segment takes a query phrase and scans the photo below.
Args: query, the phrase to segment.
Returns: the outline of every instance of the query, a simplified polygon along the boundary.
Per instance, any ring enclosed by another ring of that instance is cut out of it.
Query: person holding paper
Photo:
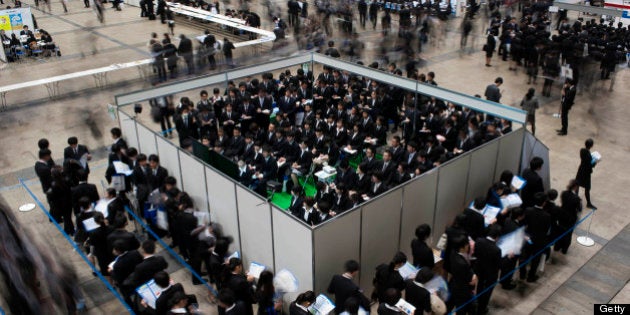
[[[169,304],[172,297],[178,292],[184,293],[184,287],[179,283],[171,284],[171,280],[169,274],[165,271],[160,271],[155,274],[153,278],[158,287],[162,289],[161,293],[157,298],[155,302],[155,315],[166,315],[170,309]]]
[[[450,312],[458,307],[460,307],[472,299],[478,280],[477,276],[474,272],[470,264],[469,251],[470,253],[470,244],[468,240],[465,236],[460,235],[454,238],[453,242],[457,250],[451,253],[450,264],[450,268],[451,278],[448,284],[451,294],[450,298],[447,302],[447,311]],[[464,314],[475,314],[474,303],[468,303],[461,309],[457,311],[457,315]]]
[[[431,227],[427,224],[422,224],[416,228],[415,233],[416,239],[412,240],[411,245],[413,261],[413,265],[417,267],[421,268],[425,267],[431,269],[434,267],[434,255],[432,249],[427,245],[426,241],[431,234]]]
[[[375,276],[373,281],[374,289],[373,298],[376,297],[381,304],[386,298],[386,291],[391,288],[401,291],[404,290],[405,286],[404,280],[398,270],[400,268],[406,264],[407,258],[405,254],[401,252],[397,252],[389,264],[382,264],[377,267]],[[394,305],[396,301],[395,302],[390,305]]]
[[[504,277],[507,275],[514,269],[519,258],[517,255],[509,254],[504,257],[502,257],[500,271],[501,271],[500,278],[504,280],[501,281],[502,288],[506,290],[513,290],[516,286],[512,280],[513,274],[508,275],[510,276]],[[511,210],[511,217],[506,218],[503,223],[501,231],[501,236],[509,234],[513,232],[522,226],[525,217],[523,208],[518,207]]]
[[[486,205],[485,198],[481,197],[477,197],[473,202],[472,207],[467,208],[462,212],[465,216],[464,224],[462,226],[467,233],[473,240],[484,235],[485,227],[485,220],[482,212]]]
[[[218,299],[218,303],[219,307],[225,310],[224,313],[226,315],[238,315],[247,314],[248,311],[245,302],[236,299],[234,292],[229,289],[223,289],[219,294]]]
[[[359,287],[353,280],[358,274],[360,267],[359,263],[354,260],[348,260],[344,265],[345,272],[341,275],[334,275],[328,287],[327,292],[335,295],[335,305],[336,303],[335,313],[339,314],[343,312],[346,301],[351,298],[355,298],[359,300],[361,307],[369,310],[370,302]],[[314,302],[314,295],[313,300]]]
[[[75,243],[82,244],[86,241],[88,236],[88,232],[92,230],[95,227],[89,223],[93,223],[92,222],[91,218],[93,218],[96,212],[94,210],[88,197],[81,197],[78,202],[78,206],[81,212],[77,215],[76,222],[77,227],[74,239]]]
[[[123,285],[133,290],[139,286],[151,280],[157,272],[166,270],[168,264],[162,256],[155,255],[156,246],[154,240],[145,240],[141,246],[142,249],[141,254],[143,259],[134,269],[124,282]]]
[[[100,199],[96,185],[87,183],[87,174],[85,170],[82,169],[77,171],[77,176],[79,181],[78,185],[71,188],[72,196],[72,201],[74,214],[77,215],[82,211],[78,203],[82,197],[86,197],[90,203],[96,203]]]
[[[82,168],[86,170],[89,175],[90,171],[87,161],[91,160],[91,155],[87,147],[83,145],[78,144],[78,138],[73,136],[73,137],[68,138],[67,142],[69,146],[64,149],[64,165],[67,160],[71,160],[80,161]]]
[[[282,308],[282,299],[277,296],[273,282],[274,274],[270,271],[266,270],[261,273],[257,283],[255,295],[258,302],[258,310],[257,315],[274,315],[279,314],[279,312]]]
[[[591,203],[590,193],[591,185],[591,174],[595,166],[599,160],[592,157],[591,150],[594,144],[594,140],[590,138],[585,141],[585,147],[580,150],[580,165],[577,172],[576,177],[576,181],[578,185],[584,188],[585,192],[585,196],[587,203],[587,207],[594,210],[598,209]]]
[[[526,232],[529,236],[529,240],[523,249],[523,255],[520,257],[522,262],[526,261],[529,257],[534,255],[545,247],[548,235],[551,225],[551,216],[543,210],[543,208],[547,200],[547,195],[543,192],[539,192],[534,195],[535,202],[535,206],[526,209],[525,220]],[[529,264],[529,273],[526,266],[520,269],[520,279],[524,281],[527,276],[527,282],[534,282],[539,278],[536,274],[541,259],[541,255],[538,255],[531,260]]]
[[[544,192],[544,188],[542,179],[538,173],[542,168],[544,161],[541,157],[535,156],[530,160],[529,167],[522,171],[521,177],[526,181],[526,185],[521,190],[522,207],[525,208],[534,206],[534,195],[539,192]]]
[[[405,300],[415,307],[418,310],[422,311],[426,313],[431,313],[431,299],[430,292],[425,288],[424,284],[432,279],[435,275],[430,268],[421,268],[416,275],[414,279],[410,279],[406,281],[405,296]]]
[[[413,314],[415,312],[407,313],[397,306],[398,303],[401,299],[401,295],[400,291],[394,288],[388,288],[384,293],[383,298],[380,302],[380,304],[377,310],[377,315],[396,315]]]
[[[490,287],[498,280],[499,271],[501,260],[501,250],[496,243],[501,231],[501,227],[497,224],[493,224],[488,227],[487,237],[482,237],[476,238],[474,256],[476,259],[474,269],[478,277],[477,293],[479,293],[488,288],[490,289],[477,298],[478,308],[477,314],[488,314],[488,304],[492,294],[494,287]]]
[[[290,304],[289,311],[289,315],[311,315],[310,311],[307,309],[316,301],[316,297],[313,291],[307,291],[298,295],[295,301]]]
[[[250,275],[244,275],[242,261],[238,258],[231,258],[228,263],[227,268],[229,272],[226,276],[223,288],[229,288],[234,294],[235,301],[241,301],[244,303],[245,313],[239,313],[239,315],[253,315],[253,305],[256,301],[253,287],[255,278]]]

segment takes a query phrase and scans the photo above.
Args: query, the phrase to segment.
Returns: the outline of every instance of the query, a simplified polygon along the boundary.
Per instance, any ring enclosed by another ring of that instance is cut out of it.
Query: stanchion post
[[[586,234],[585,236],[580,236],[576,239],[579,244],[585,246],[585,247],[589,247],[593,246],[595,242],[594,241],[590,236],[590,230],[593,219],[593,217],[595,213],[595,211],[593,211],[593,213],[590,218],[589,223]]]

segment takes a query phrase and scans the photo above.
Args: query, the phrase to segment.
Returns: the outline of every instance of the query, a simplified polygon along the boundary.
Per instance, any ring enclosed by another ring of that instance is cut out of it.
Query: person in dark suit
[[[299,211],[297,217],[301,220],[305,222],[307,224],[312,226],[318,223],[317,218],[317,212],[314,206],[315,204],[315,200],[311,197],[305,197],[304,199],[302,208]]]
[[[253,171],[249,168],[243,160],[239,160],[237,163],[238,169],[238,182],[247,187],[250,187],[252,180]]]
[[[368,175],[367,170],[367,165],[362,163],[357,166],[355,184],[352,186],[350,186],[356,193],[361,195],[365,194],[369,191],[371,184],[371,176]]]
[[[146,240],[141,244],[143,260],[135,268],[123,283],[123,285],[133,290],[139,286],[151,280],[157,272],[165,270],[168,266],[168,264],[162,256],[155,255],[155,242],[151,240]]]
[[[266,196],[266,185],[267,181],[271,180],[275,180],[277,178],[278,168],[276,159],[271,155],[271,147],[267,146],[263,146],[262,152],[263,160],[261,167],[256,169],[257,183],[254,183],[256,191],[261,195]]]
[[[501,228],[498,224],[493,224],[488,227],[488,237],[480,237],[476,239],[474,255],[476,258],[474,268],[478,278],[477,292],[481,292],[489,288],[487,292],[483,293],[478,299],[478,314],[484,314],[488,313],[487,307],[494,288],[492,285],[497,281],[501,262],[501,251],[496,242],[501,233]]]
[[[123,241],[124,251],[137,250],[140,246],[139,242],[133,233],[127,231],[126,227],[128,223],[127,217],[122,213],[118,213],[111,222],[111,226],[115,229],[107,236],[107,243],[109,247],[110,253],[113,249],[113,246],[116,241]]]
[[[574,104],[576,93],[576,88],[574,84],[572,79],[566,79],[562,92],[561,105],[561,121],[562,127],[556,131],[559,136],[563,136],[567,135],[568,129],[568,115],[570,110]]]
[[[387,303],[387,295],[386,291],[391,288],[401,291],[404,290],[405,286],[404,280],[397,270],[407,263],[407,258],[405,254],[401,252],[397,252],[394,256],[392,260],[387,264],[384,263],[377,266],[375,275],[373,280],[374,290],[372,298],[374,301],[375,297],[380,303]],[[393,303],[396,304],[397,300]]]
[[[163,289],[160,295],[156,300],[155,315],[166,315],[170,309],[169,303],[173,296],[178,292],[184,292],[183,286],[179,283],[174,284],[170,285],[170,277],[166,271],[160,271],[155,274],[153,278],[157,286]]]
[[[557,229],[556,233],[558,237],[564,233],[570,231],[555,243],[554,250],[556,251],[560,251],[564,254],[566,254],[571,243],[572,239],[572,230],[570,230],[577,222],[579,213],[582,209],[581,200],[578,195],[579,186],[575,180],[571,180],[568,185],[566,190],[561,193],[561,206],[557,215],[557,222],[556,220]]]
[[[218,299],[218,306],[224,310],[220,310],[226,315],[236,315],[247,314],[248,311],[246,303],[244,301],[238,300],[236,298],[233,291],[229,289],[224,289],[219,292]]]
[[[465,221],[463,227],[466,232],[472,239],[476,239],[485,235],[485,228],[484,217],[482,213],[485,206],[485,198],[479,197],[474,200],[472,208],[467,208],[462,212],[465,216]]]
[[[233,136],[230,140],[226,148],[224,155],[229,158],[236,159],[241,156],[245,148],[246,143],[245,142],[245,138],[242,136],[240,128],[234,128],[233,132]]]
[[[197,239],[191,235],[192,231],[198,226],[198,220],[194,213],[194,206],[192,198],[188,194],[183,192],[179,197],[179,201],[178,210],[172,218],[172,224],[168,226],[172,232],[173,243],[179,247],[180,254],[187,260],[191,258],[192,252],[197,246]]]
[[[136,197],[139,205],[142,212],[144,212],[144,205],[148,197],[151,192],[151,187],[149,183],[149,174],[151,171],[147,161],[147,157],[145,154],[139,153],[136,159],[136,164],[133,169],[133,172],[131,176],[131,180],[133,184],[136,188]]]
[[[345,187],[354,187],[356,180],[356,174],[354,170],[350,167],[348,159],[343,159],[340,163],[337,169],[337,174],[335,178],[335,185],[340,185],[338,184],[343,183]]]
[[[431,313],[431,301],[430,293],[424,286],[425,283],[431,280],[435,276],[430,268],[421,268],[416,275],[414,279],[410,279],[405,281],[406,286],[405,289],[405,300],[415,307],[417,313],[423,312],[427,314]]]
[[[501,261],[500,273],[501,285],[504,290],[511,290],[516,288],[516,284],[512,281],[513,274],[509,274],[516,266],[519,256],[509,252]],[[518,207],[510,210],[512,216],[505,219],[502,225],[501,236],[503,236],[513,232],[522,226],[525,218],[525,213],[523,208]]]
[[[149,190],[150,192],[156,189],[161,188],[164,184],[166,177],[168,177],[168,171],[163,167],[159,165],[160,161],[158,156],[154,154],[151,154],[148,159],[149,161],[149,165],[150,169],[146,175],[149,186]]]
[[[35,164],[34,168],[37,175],[40,181],[42,188],[43,192],[46,194],[51,187],[52,183],[51,168],[49,162],[51,159],[51,151],[48,149],[41,149],[38,154],[39,154],[39,160]]]
[[[390,186],[395,186],[400,185],[410,180],[411,176],[408,171],[408,167],[406,163],[402,162],[397,165],[396,171],[393,175],[390,181]]]
[[[243,98],[239,109],[238,110],[240,114],[240,118],[241,130],[245,131],[249,130],[250,125],[253,123],[257,115],[257,110],[260,108],[256,106],[258,105],[252,103],[249,94],[246,94]]]
[[[529,236],[529,240],[524,247],[521,257],[522,262],[526,261],[530,257],[536,254],[545,247],[551,225],[551,218],[550,214],[543,210],[547,197],[544,192],[539,192],[534,195],[535,205],[525,210],[525,218],[526,232]],[[520,277],[523,281],[527,276],[527,282],[534,282],[539,278],[536,274],[541,258],[541,254],[532,259],[528,265],[521,268],[520,271]],[[529,272],[526,271],[529,266]]]
[[[265,129],[269,126],[270,122],[270,114],[273,108],[272,107],[273,101],[271,97],[267,95],[267,93],[263,87],[258,90],[258,96],[254,98],[252,102],[256,108],[257,113],[256,118],[257,123],[261,128]]]
[[[76,229],[74,237],[74,241],[78,244],[82,244],[86,241],[88,237],[88,233],[84,224],[85,221],[91,219],[97,212],[93,208],[91,203],[88,197],[81,197],[77,203],[77,205],[79,212],[76,216]]]
[[[230,272],[226,277],[223,287],[231,290],[234,294],[234,300],[243,302],[245,310],[238,315],[253,315],[253,304],[256,303],[255,299],[253,286],[255,280],[253,276],[243,274],[243,266],[241,260],[238,258],[231,258],[227,267]]]
[[[128,148],[127,142],[122,138],[122,132],[120,128],[116,127],[115,127],[110,130],[110,131],[113,141],[112,148],[114,144],[115,145],[119,145],[120,149],[121,148],[125,153]],[[111,149],[110,147],[110,152],[115,150]]]
[[[365,156],[362,161],[361,163],[365,165],[365,172],[368,173],[374,170],[376,170],[379,163],[374,156],[375,152],[374,148],[371,147],[367,147],[365,151]]]
[[[451,257],[449,260],[449,270],[452,276],[448,284],[450,292],[450,297],[447,303],[447,311],[450,312],[455,308],[462,306],[473,297],[473,291],[478,281],[478,279],[466,257],[470,250],[470,245],[468,239],[462,235],[454,237],[453,242],[456,249],[450,253]],[[474,303],[469,303],[457,312],[457,314],[475,314]]]
[[[346,301],[351,298],[357,298],[361,307],[367,310],[369,309],[369,301],[357,284],[352,280],[357,276],[360,269],[360,266],[358,262],[354,260],[347,260],[344,265],[344,273],[341,275],[334,275],[329,284],[327,292],[334,295],[335,301],[335,313],[339,314],[343,312]]]
[[[316,301],[316,297],[313,291],[307,291],[302,293],[297,296],[296,300],[291,303],[289,309],[289,315],[309,315],[311,314],[308,308]]]
[[[241,117],[239,113],[234,110],[233,104],[227,103],[225,106],[225,111],[221,115],[219,119],[220,125],[223,129],[226,134],[231,135],[234,127],[239,122]]]
[[[427,224],[422,224],[416,228],[415,233],[416,238],[412,240],[411,245],[413,261],[413,265],[419,268],[425,268],[432,269],[435,263],[434,258],[433,250],[427,245],[426,241],[431,233],[431,227]]]
[[[83,197],[87,197],[90,203],[96,203],[100,199],[96,185],[87,183],[87,173],[83,170],[79,170],[77,173],[79,180],[79,184],[76,186],[71,188],[73,209],[75,215],[79,215],[80,211],[78,204],[79,199]]]
[[[100,227],[88,232],[87,244],[91,246],[91,252],[92,256],[96,257],[100,271],[104,276],[109,277],[108,266],[111,261],[113,261],[114,257],[110,247],[106,239],[113,230],[113,227],[108,226],[102,213],[96,211],[93,216],[94,220]]]
[[[585,147],[580,150],[580,165],[577,172],[576,177],[576,183],[581,187],[585,188],[585,196],[587,203],[586,207],[596,210],[597,208],[592,204],[590,196],[591,182],[591,174],[597,162],[593,160],[590,150],[591,150],[594,144],[593,140],[589,138],[585,142]]]
[[[109,270],[110,273],[114,282],[119,288],[124,299],[131,305],[131,300],[130,296],[133,292],[133,288],[130,288],[123,285],[125,281],[133,272],[136,266],[142,262],[143,258],[137,250],[126,250],[126,246],[123,240],[116,240],[113,245],[113,252],[116,257],[113,264]]]
[[[59,224],[63,222],[65,234],[74,235],[75,230],[72,218],[71,188],[68,180],[64,176],[62,166],[57,165],[52,168],[51,175],[51,185],[46,195],[50,206],[50,214],[55,220]]]
[[[72,159],[80,162],[85,155],[85,165],[81,164],[81,165],[86,171],[89,175],[90,170],[87,161],[91,160],[91,155],[88,149],[85,145],[79,145],[77,137],[69,137],[67,143],[68,141],[69,146],[64,149],[64,164],[68,160]]]
[[[402,315],[407,314],[395,305],[400,300],[401,296],[400,290],[393,288],[389,288],[383,293],[383,297],[379,300],[380,303],[377,309],[377,315]]]
[[[382,181],[383,177],[382,173],[378,171],[376,171],[372,173],[371,178],[371,184],[369,189],[366,194],[368,197],[373,198],[383,193],[388,189],[385,183]]]
[[[178,135],[179,139],[180,147],[182,147],[185,140],[190,138],[197,139],[199,138],[196,118],[195,115],[191,113],[191,109],[188,105],[184,104],[181,108],[181,114],[176,117],[174,122]]]
[[[379,171],[382,175],[382,180],[385,185],[388,186],[390,185],[393,177],[396,172],[397,166],[393,159],[393,155],[391,151],[387,150],[383,152],[383,159],[378,165],[375,170]]]
[[[544,192],[544,188],[542,179],[537,172],[540,171],[544,163],[543,158],[537,157],[532,158],[530,162],[530,167],[523,170],[521,176],[526,182],[525,186],[521,189],[521,198],[523,202],[522,207],[526,208],[530,207],[534,205],[534,195],[539,192]]]

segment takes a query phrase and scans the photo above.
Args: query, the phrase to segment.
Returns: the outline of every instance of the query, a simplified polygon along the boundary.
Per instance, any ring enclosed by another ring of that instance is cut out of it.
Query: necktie
[[[74,154],[77,155],[78,153],[78,149],[76,148],[74,148]]]
[[[153,175],[156,176],[157,174],[157,169],[153,169]]]
[[[383,167],[382,171],[384,172],[387,168],[388,163],[386,161],[383,165]]]

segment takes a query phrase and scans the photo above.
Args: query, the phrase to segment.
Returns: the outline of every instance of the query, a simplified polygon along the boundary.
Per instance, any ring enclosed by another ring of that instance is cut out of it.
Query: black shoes
[[[502,284],[502,288],[505,290],[512,290],[516,288],[518,286],[515,283],[511,282],[507,284]]]
[[[529,283],[531,283],[536,282],[539,278],[539,276],[535,275],[532,277],[528,277],[526,281]]]
[[[589,208],[593,210],[597,210],[597,207],[590,203],[588,205],[587,203],[587,208]]]

